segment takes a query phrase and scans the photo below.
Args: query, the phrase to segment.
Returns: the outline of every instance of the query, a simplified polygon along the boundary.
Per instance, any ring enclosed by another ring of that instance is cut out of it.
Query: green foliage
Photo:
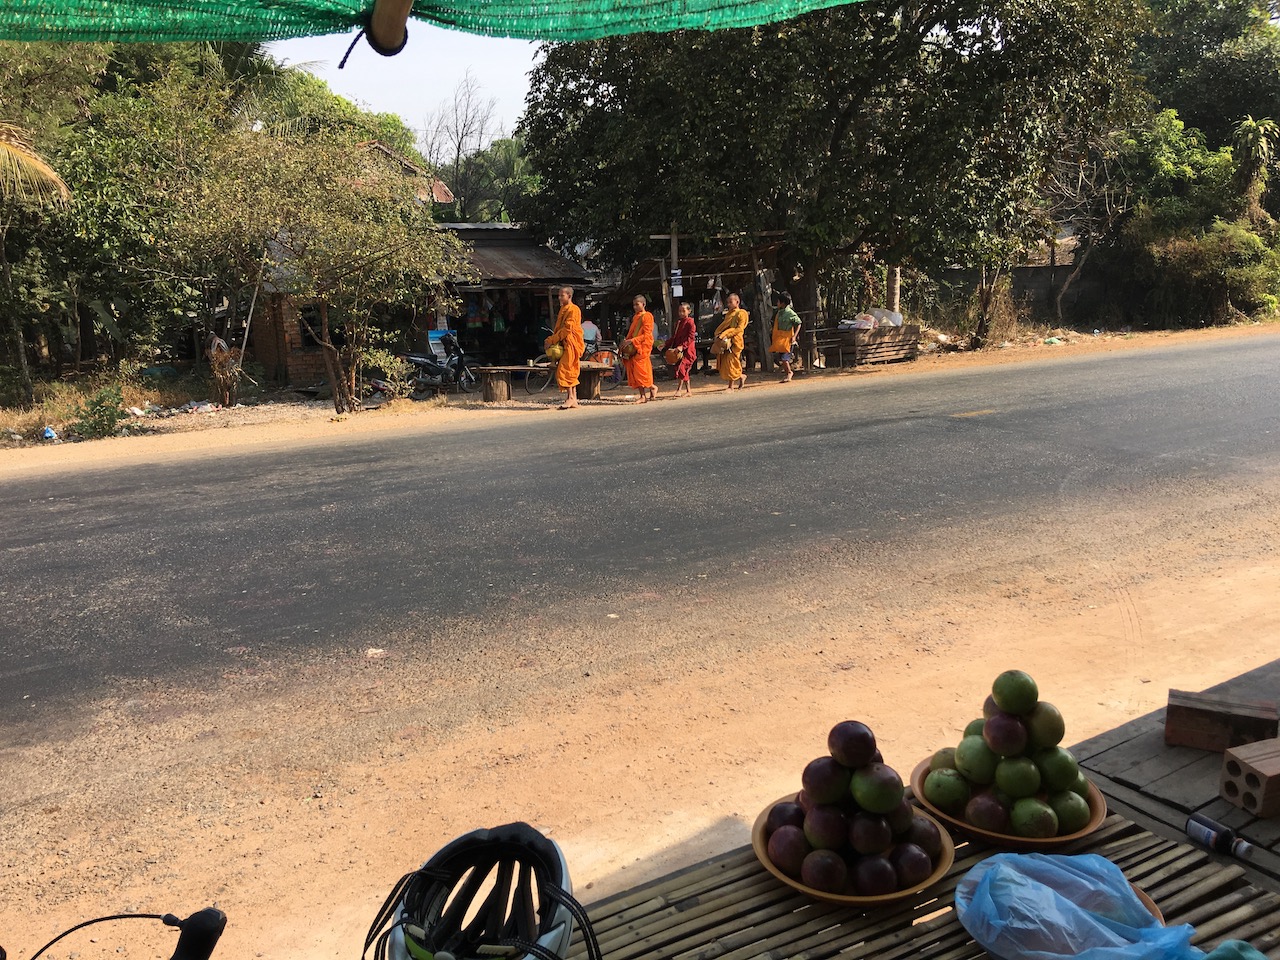
[[[363,351],[362,364],[365,368],[377,372],[382,380],[389,386],[392,397],[407,397],[411,390],[411,377],[414,367],[385,348],[369,347]]]
[[[124,409],[122,388],[116,383],[101,388],[78,407],[72,427],[76,434],[86,439],[96,439],[113,436],[117,433],[120,423],[128,418],[129,414]]]
[[[665,233],[673,220],[695,238],[783,229],[800,249],[820,260],[823,254],[871,243],[886,262],[942,263],[985,256],[990,237],[1036,233],[1036,187],[1066,128],[1093,123],[1112,109],[1141,10],[1135,3],[1095,4],[1087,0],[901,4],[868,0],[757,29],[636,36],[549,47],[533,72],[527,109],[519,130],[540,183],[523,214],[563,246],[593,240],[609,263],[627,263],[649,253],[651,233]]]
[[[1156,25],[1140,39],[1134,63],[1162,107],[1176,110],[1189,125],[1204,131],[1207,143],[1214,148],[1230,144],[1235,125],[1246,115],[1280,117],[1280,28],[1273,22],[1267,0],[1151,0]]]

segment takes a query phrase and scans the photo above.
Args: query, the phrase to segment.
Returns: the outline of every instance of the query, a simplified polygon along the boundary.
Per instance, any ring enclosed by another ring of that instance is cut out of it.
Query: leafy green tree
[[[1233,151],[1236,167],[1235,179],[1245,205],[1245,216],[1256,223],[1267,218],[1261,202],[1280,137],[1280,126],[1272,119],[1255,120],[1252,116],[1246,116],[1236,127]]]
[[[1176,110],[1186,124],[1202,130],[1210,147],[1231,144],[1235,125],[1246,115],[1280,117],[1280,32],[1268,0],[1150,0],[1154,16],[1153,29],[1140,38],[1135,56],[1135,68],[1143,75],[1161,107]]]
[[[12,265],[7,252],[9,231],[13,221],[34,207],[66,204],[71,197],[67,186],[49,164],[35,152],[24,131],[11,124],[0,122],[0,295],[8,319],[6,332],[17,362],[19,397],[21,404],[28,406],[32,403],[34,394],[22,321],[22,312],[15,303]]]
[[[786,272],[804,276],[796,305],[810,308],[816,298],[816,279],[828,257],[870,246],[884,262],[933,266],[961,260],[977,264],[1013,236],[1029,237],[1042,229],[1035,192],[1067,129],[1085,128],[1110,112],[1142,11],[1136,5],[1083,2],[913,3],[906,5],[870,0],[751,30],[627,37],[550,47],[531,77],[531,88],[520,130],[540,185],[524,210],[527,219],[565,246],[591,240],[611,263],[628,264],[652,250],[648,237],[677,221],[680,232],[700,239],[782,229],[793,247]]]

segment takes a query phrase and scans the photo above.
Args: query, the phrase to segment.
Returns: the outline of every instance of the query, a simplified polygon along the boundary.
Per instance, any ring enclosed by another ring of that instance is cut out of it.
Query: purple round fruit
[[[828,746],[831,756],[841,764],[851,769],[855,769],[871,762],[876,750],[876,741],[873,732],[864,724],[858,721],[846,720],[835,725],[828,734]]]
[[[897,873],[887,858],[881,855],[859,857],[854,863],[852,871],[852,884],[855,894],[859,896],[880,896],[893,893],[897,890]]]
[[[982,736],[988,747],[995,753],[1004,758],[1020,756],[1026,749],[1028,740],[1027,729],[1021,717],[1001,711],[997,711],[987,718],[983,728]]]
[[[833,804],[840,800],[849,790],[851,770],[841,764],[831,756],[824,756],[815,759],[806,766],[802,774],[802,788],[818,804]]]
[[[816,805],[806,813],[803,826],[803,832],[810,846],[816,849],[839,850],[847,844],[849,827],[847,819],[841,810],[834,806],[826,805]]]
[[[983,717],[988,718],[1000,710],[993,696],[989,695],[984,699],[983,710]]]
[[[797,795],[795,801],[806,812],[816,804],[812,797],[803,788]]]
[[[1009,832],[1009,810],[993,791],[984,791],[973,796],[965,807],[964,819],[973,826],[989,832],[1005,834]]]
[[[904,796],[897,807],[885,815],[891,830],[896,837],[909,829],[915,816],[915,808],[910,801]]]
[[[850,844],[857,853],[863,855],[870,855],[884,853],[893,845],[893,834],[887,819],[881,816],[862,812],[855,815],[850,822],[848,835]]]
[[[916,815],[911,826],[904,836],[905,841],[920,847],[927,853],[932,861],[936,861],[941,855],[943,844],[940,830],[932,820]]]
[[[829,893],[842,894],[849,885],[848,867],[843,858],[838,854],[830,850],[816,850],[806,856],[802,862],[800,878],[803,884],[814,889]]]
[[[770,836],[780,827],[786,825],[802,827],[805,816],[805,810],[798,804],[791,801],[781,801],[771,808],[766,819],[765,830],[766,836]]]
[[[767,854],[771,863],[786,875],[796,878],[800,876],[803,861],[812,850],[808,843],[802,830],[798,826],[784,825],[774,832],[767,843]]]
[[[900,843],[889,853],[889,861],[895,871],[898,889],[907,889],[923,883],[932,874],[934,869],[932,859],[924,849],[913,843]]]

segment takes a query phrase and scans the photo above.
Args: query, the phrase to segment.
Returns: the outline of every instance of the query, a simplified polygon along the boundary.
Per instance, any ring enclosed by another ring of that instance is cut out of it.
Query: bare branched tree
[[[476,159],[498,132],[495,128],[496,98],[484,96],[480,85],[469,69],[456,87],[451,98],[441,103],[438,109],[427,117],[423,134],[422,153],[453,193],[455,200],[454,216],[458,221],[467,222],[479,214],[481,202],[489,191],[487,168]]]

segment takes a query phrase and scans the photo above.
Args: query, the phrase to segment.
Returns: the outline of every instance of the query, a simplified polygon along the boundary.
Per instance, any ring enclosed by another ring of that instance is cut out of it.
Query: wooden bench
[[[484,366],[475,368],[479,374],[483,402],[497,402],[508,401],[512,398],[511,379],[513,374],[528,374],[540,368],[527,365],[521,366],[517,365],[503,366]],[[583,360],[580,364],[580,381],[578,387],[578,399],[601,399],[601,380],[614,369],[611,365]],[[551,372],[554,377],[554,364]]]
[[[815,346],[828,367],[844,367],[847,358],[855,365],[917,359],[919,353],[920,327],[915,324],[905,324],[899,327],[881,326],[874,329],[822,328],[815,331]]]

